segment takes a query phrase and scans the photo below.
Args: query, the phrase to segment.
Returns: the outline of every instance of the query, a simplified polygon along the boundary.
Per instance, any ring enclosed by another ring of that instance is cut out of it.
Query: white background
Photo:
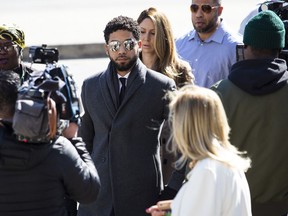
[[[171,22],[175,37],[177,37],[183,34],[192,28],[189,7],[192,1],[190,0],[97,0],[12,0],[6,1],[2,0],[1,5],[1,23],[14,23],[20,26],[26,32],[26,42],[27,46],[34,45],[40,45],[44,43],[49,45],[94,43],[97,42],[104,42],[103,33],[106,23],[114,17],[120,15],[125,15],[136,19],[141,12],[143,10],[153,6],[162,11],[166,14]],[[222,0],[222,4],[224,8],[222,16],[227,23],[236,31],[237,30],[241,20],[247,13],[259,0]]]
[[[49,46],[65,44],[79,44],[104,42],[103,35],[103,31],[108,21],[119,15],[125,15],[137,19],[142,10],[146,9],[152,6],[164,12],[168,17],[171,23],[175,36],[177,37],[189,31],[192,27],[191,18],[189,7],[192,1],[190,0],[92,0],[11,0],[7,1],[1,0],[1,13],[0,15],[2,23],[14,23],[20,26],[24,30],[26,37],[26,46],[46,44]],[[95,58],[91,59],[65,60],[60,59],[59,63],[67,65],[77,84],[79,93],[84,79],[93,74],[106,68],[109,61],[109,58]],[[237,31],[241,21],[251,8],[255,6],[258,0],[222,0],[222,4],[224,8],[222,16],[231,28]]]

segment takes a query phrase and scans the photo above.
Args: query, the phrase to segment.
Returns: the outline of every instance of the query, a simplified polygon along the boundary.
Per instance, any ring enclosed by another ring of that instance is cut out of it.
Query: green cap
[[[251,46],[256,48],[271,49],[275,49],[279,48],[280,49],[285,47],[285,29],[283,21],[279,17],[275,12],[268,10],[259,13],[250,19],[245,28],[243,38],[243,44]]]

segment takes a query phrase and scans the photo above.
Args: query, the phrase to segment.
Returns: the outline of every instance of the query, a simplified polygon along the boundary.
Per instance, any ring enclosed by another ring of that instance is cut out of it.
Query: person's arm
[[[96,200],[100,189],[100,181],[98,173],[88,151],[87,150],[85,144],[81,138],[73,138],[70,143],[65,144],[63,148],[64,148],[62,157],[63,175],[63,180],[67,193],[70,198],[79,202],[80,203],[88,203]]]
[[[187,166],[185,165],[180,169],[175,169],[172,173],[168,183],[165,188],[162,194],[162,199],[173,199],[176,194],[181,187],[184,182],[187,171]],[[174,196],[173,194],[174,191]]]
[[[94,131],[94,127],[93,122],[88,111],[87,110],[87,101],[89,101],[86,97],[86,84],[85,80],[82,86],[81,97],[84,114],[81,117],[81,124],[79,128],[78,135],[78,136],[82,137],[84,142],[86,143],[86,147],[89,153],[91,153],[93,148]]]
[[[69,123],[68,127],[63,130],[62,135],[68,139],[72,139],[71,138],[77,137],[78,133],[78,128],[79,128],[77,123],[73,122],[69,122]]]
[[[164,186],[164,190],[161,193],[158,200],[162,200],[173,199],[177,193],[183,182],[185,178],[185,173],[186,169],[185,167],[177,171],[176,168],[172,173],[169,179],[168,184]],[[169,117],[169,107],[170,99],[167,95],[167,97],[165,97],[165,101],[166,107],[164,117],[165,117],[165,121],[167,121]],[[175,91],[176,89],[176,85],[174,81],[173,81],[169,83],[169,86],[168,90],[171,91]],[[167,125],[167,130],[171,131],[169,128],[169,122]]]

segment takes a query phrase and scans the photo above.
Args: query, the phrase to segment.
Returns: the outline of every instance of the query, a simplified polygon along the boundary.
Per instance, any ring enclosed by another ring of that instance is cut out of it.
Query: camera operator
[[[2,70],[0,73],[0,153],[1,157],[0,164],[0,216],[6,216],[10,215],[25,216],[64,216],[72,215],[68,211],[65,197],[69,196],[81,203],[89,203],[96,200],[100,189],[100,182],[98,173],[88,152],[81,138],[75,138],[70,142],[57,132],[62,129],[57,127],[59,119],[59,113],[56,105],[62,103],[66,98],[59,93],[59,82],[51,79],[44,83],[49,91],[43,93],[46,89],[27,88],[23,88],[23,84],[19,89],[20,80],[19,76],[13,71],[6,71]],[[28,123],[25,125],[21,125],[22,120]],[[41,114],[38,112],[41,106]],[[33,113],[38,113],[35,117]]]
[[[15,25],[8,25],[4,24],[0,26],[0,70],[12,70],[17,73],[18,73],[21,79],[21,84],[33,76],[38,76],[38,71],[34,70],[26,65],[22,60],[23,54],[23,50],[25,46],[25,35],[23,31],[19,27]],[[77,123],[70,122],[69,126],[62,134],[67,138],[72,138],[77,136],[78,127]]]
[[[4,25],[0,25],[0,70],[12,70],[19,74],[22,84],[24,80],[27,80],[32,72],[32,70],[23,64],[22,59],[23,54],[23,50],[25,46],[25,36],[23,31],[15,25],[10,25],[2,24]]]
[[[23,31],[18,26],[14,25],[2,24],[4,25],[0,25],[0,71],[5,70],[12,70],[20,76],[21,80],[21,84],[33,76],[37,76],[39,71],[34,70],[26,65],[22,60],[23,56],[23,50],[25,46],[25,35]],[[70,139],[77,137],[78,129],[78,123],[74,121],[71,121],[66,124],[65,128],[62,133],[63,136]],[[73,216],[77,214],[72,212],[76,212],[77,208],[77,203],[71,200],[72,201],[68,201],[68,205],[71,206],[70,211]]]

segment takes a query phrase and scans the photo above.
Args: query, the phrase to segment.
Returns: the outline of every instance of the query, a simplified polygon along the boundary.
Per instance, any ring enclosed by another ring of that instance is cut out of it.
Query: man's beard
[[[215,17],[214,18],[214,19],[209,22],[206,27],[202,28],[198,28],[193,24],[194,29],[199,33],[208,33],[213,32],[217,25],[217,21],[214,20],[219,18]]]
[[[112,64],[118,72],[119,71],[127,71],[131,69],[135,64],[137,61],[138,57],[136,54],[128,63],[124,64],[119,64],[114,60],[111,58],[110,59]]]

